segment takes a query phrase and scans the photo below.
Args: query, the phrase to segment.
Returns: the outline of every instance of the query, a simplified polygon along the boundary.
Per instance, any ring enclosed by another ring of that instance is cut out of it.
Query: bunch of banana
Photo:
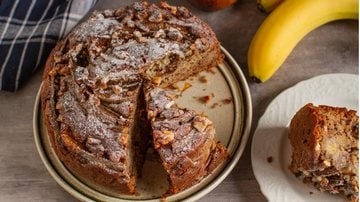
[[[251,77],[254,77],[263,82],[269,79],[282,64],[294,48],[303,37],[316,28],[331,21],[342,19],[358,19],[358,0],[284,0],[277,8],[272,11],[259,28],[252,40],[248,52],[248,63],[249,73]]]

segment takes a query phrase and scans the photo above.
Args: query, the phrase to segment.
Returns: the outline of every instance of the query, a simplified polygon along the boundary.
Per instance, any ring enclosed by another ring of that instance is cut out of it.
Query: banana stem
[[[257,5],[260,11],[267,13],[269,13],[277,7],[280,3],[284,1],[285,0],[257,0]]]

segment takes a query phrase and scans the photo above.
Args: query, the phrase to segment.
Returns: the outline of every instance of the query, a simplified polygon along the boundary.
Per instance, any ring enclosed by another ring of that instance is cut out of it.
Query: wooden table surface
[[[283,90],[292,86],[298,82],[318,75],[330,73],[347,73],[358,74],[358,21],[340,21],[330,23],[319,28],[307,35],[298,45],[277,73],[266,83],[260,84],[248,80],[253,104],[253,120],[251,133],[245,150],[239,162],[229,176],[216,188],[199,201],[267,201],[261,192],[252,170],[250,150],[252,137],[258,121],[269,103]],[[27,83],[17,93],[0,92],[0,201],[77,201],[57,184],[49,174],[41,161],[34,144],[32,124],[32,116],[35,97],[40,84],[43,69],[39,69]],[[233,56],[242,68],[243,72],[247,75],[247,51],[251,39],[257,29],[266,16],[257,10],[255,0],[239,0],[234,6],[221,11],[209,13],[198,10],[182,0],[168,2],[178,5],[182,4],[186,6],[194,13],[211,25],[222,44]],[[95,9],[114,8],[130,4],[131,0],[107,0],[98,2]]]

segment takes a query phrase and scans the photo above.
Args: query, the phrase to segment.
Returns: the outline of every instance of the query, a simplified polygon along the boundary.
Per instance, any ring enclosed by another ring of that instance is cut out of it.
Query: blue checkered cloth
[[[11,91],[16,91],[34,72],[37,68],[43,66],[46,60],[48,55],[58,40],[65,36],[89,11],[95,4],[97,0],[0,0],[0,90]]]

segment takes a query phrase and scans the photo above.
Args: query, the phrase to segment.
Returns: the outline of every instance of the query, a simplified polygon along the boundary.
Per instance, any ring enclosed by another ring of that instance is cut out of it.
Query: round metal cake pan
[[[249,135],[252,118],[252,108],[250,92],[244,75],[239,66],[230,54],[222,47],[225,58],[224,62],[212,70],[203,72],[196,76],[189,78],[188,80],[179,82],[177,86],[183,86],[191,84],[191,87],[183,92],[176,101],[179,106],[188,108],[204,114],[212,120],[215,126],[217,132],[216,138],[227,147],[230,158],[224,162],[212,173],[197,184],[186,190],[174,195],[166,197],[166,201],[177,201],[181,200],[194,201],[202,197],[211,191],[225,179],[235,166],[239,160],[245,148]],[[44,164],[48,171],[58,184],[77,199],[81,201],[159,201],[165,199],[160,197],[166,188],[166,178],[162,175],[161,179],[157,176],[161,173],[158,169],[148,168],[146,162],[143,171],[143,177],[138,183],[139,194],[132,196],[111,193],[105,190],[100,189],[79,176],[74,175],[57,157],[52,147],[43,122],[40,104],[40,89],[35,102],[33,117],[33,126],[35,143],[40,156]],[[210,98],[207,103],[202,101],[204,97]]]

